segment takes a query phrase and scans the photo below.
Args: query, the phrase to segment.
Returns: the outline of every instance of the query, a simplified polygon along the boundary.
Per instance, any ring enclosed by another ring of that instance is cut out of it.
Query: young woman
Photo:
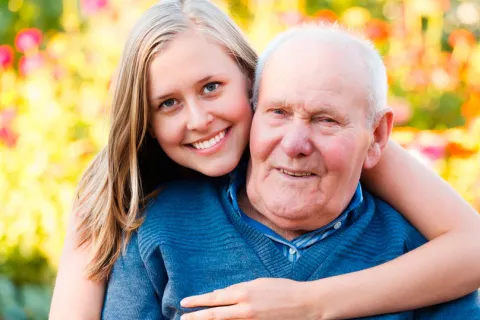
[[[61,261],[52,303],[50,319],[99,319],[101,311],[106,281],[113,265],[132,234],[142,224],[142,207],[162,184],[171,180],[201,174],[214,177],[227,174],[238,165],[247,145],[252,112],[249,101],[257,56],[232,20],[207,0],[161,1],[147,11],[134,28],[125,46],[116,81],[112,105],[112,123],[107,147],[100,153],[87,170],[81,180]],[[370,172],[365,172],[363,183],[374,193],[387,201],[405,216],[430,242],[420,248],[392,261],[368,270],[307,283],[296,283],[287,294],[279,288],[288,280],[274,279],[242,284],[252,300],[234,302],[261,307],[272,315],[293,296],[307,297],[291,307],[300,314],[309,309],[320,315],[336,314],[343,318],[379,314],[420,307],[453,299],[467,294],[480,286],[480,244],[477,239],[480,228],[480,220],[473,210],[444,182],[432,172],[422,166],[397,145],[391,141],[379,164]],[[182,64],[176,64],[162,55],[174,41],[184,58]],[[227,136],[221,148],[215,148],[216,137],[212,140],[208,133],[217,132]]]

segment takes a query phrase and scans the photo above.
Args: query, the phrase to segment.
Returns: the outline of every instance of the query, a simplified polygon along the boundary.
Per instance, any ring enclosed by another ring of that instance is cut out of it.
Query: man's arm
[[[112,271],[107,288],[105,300],[102,315],[102,319],[110,320],[133,319],[158,320],[163,319],[160,305],[158,295],[162,295],[166,282],[166,278],[165,273],[160,270],[156,270],[154,274],[163,275],[155,279],[150,279],[145,263],[140,254],[138,242],[138,234],[134,233],[128,245],[126,252],[116,262]],[[154,282],[157,288],[162,290],[162,292],[157,293],[154,286]]]

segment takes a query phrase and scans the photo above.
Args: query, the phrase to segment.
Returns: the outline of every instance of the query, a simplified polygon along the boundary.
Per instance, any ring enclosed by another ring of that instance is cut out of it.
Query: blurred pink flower
[[[17,114],[15,109],[12,108],[3,110],[2,111],[0,114],[0,127],[8,127],[12,124],[13,120]]]
[[[2,142],[6,145],[11,148],[15,146],[18,139],[18,136],[11,128],[13,120],[16,115],[16,111],[13,109],[6,109],[0,113],[0,142]]]
[[[415,149],[419,151],[422,156],[432,164],[436,161],[442,159],[446,157],[448,141],[442,131],[421,131],[418,135],[415,144]]]
[[[30,56],[28,57],[24,56],[20,59],[19,64],[19,69],[20,73],[22,76],[26,76],[30,74],[32,72],[41,67],[44,63],[44,57],[40,54],[35,54],[37,55]]]
[[[82,10],[86,15],[90,15],[94,14],[100,10],[108,5],[108,0],[81,0],[81,6]]]
[[[440,145],[423,146],[420,151],[423,155],[429,159],[429,160],[434,161],[444,158],[446,154],[446,145],[444,145],[438,144]]]
[[[13,65],[14,55],[13,49],[10,46],[6,45],[0,45],[0,68],[5,69],[10,67]]]
[[[34,48],[38,48],[38,47],[42,41],[42,33],[39,29],[33,28],[23,29],[18,32],[15,39],[15,46],[18,51],[24,53],[29,51]]]
[[[8,147],[13,148],[16,144],[18,139],[18,135],[16,134],[11,130],[7,128],[0,128],[0,141],[7,145]]]

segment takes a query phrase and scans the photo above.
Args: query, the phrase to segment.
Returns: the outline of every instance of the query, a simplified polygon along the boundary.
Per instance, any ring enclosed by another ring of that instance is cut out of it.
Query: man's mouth
[[[227,133],[230,128],[227,128],[218,133],[214,136],[210,138],[192,143],[191,142],[190,146],[198,150],[204,150],[209,149],[215,146],[222,141],[225,137]]]
[[[314,175],[314,173],[301,171],[291,171],[284,169],[280,168],[279,171],[284,174],[287,175],[294,177],[308,177]]]

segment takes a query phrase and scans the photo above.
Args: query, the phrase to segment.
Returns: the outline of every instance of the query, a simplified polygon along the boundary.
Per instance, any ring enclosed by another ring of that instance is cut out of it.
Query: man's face
[[[251,159],[247,180],[247,195],[254,208],[279,227],[287,230],[306,231],[321,227],[338,216],[348,204],[354,194],[373,136],[373,130],[367,120],[369,109],[367,97],[365,69],[353,48],[338,48],[299,39],[289,41],[276,51],[266,65],[262,78],[258,104],[253,120],[250,141]]]

